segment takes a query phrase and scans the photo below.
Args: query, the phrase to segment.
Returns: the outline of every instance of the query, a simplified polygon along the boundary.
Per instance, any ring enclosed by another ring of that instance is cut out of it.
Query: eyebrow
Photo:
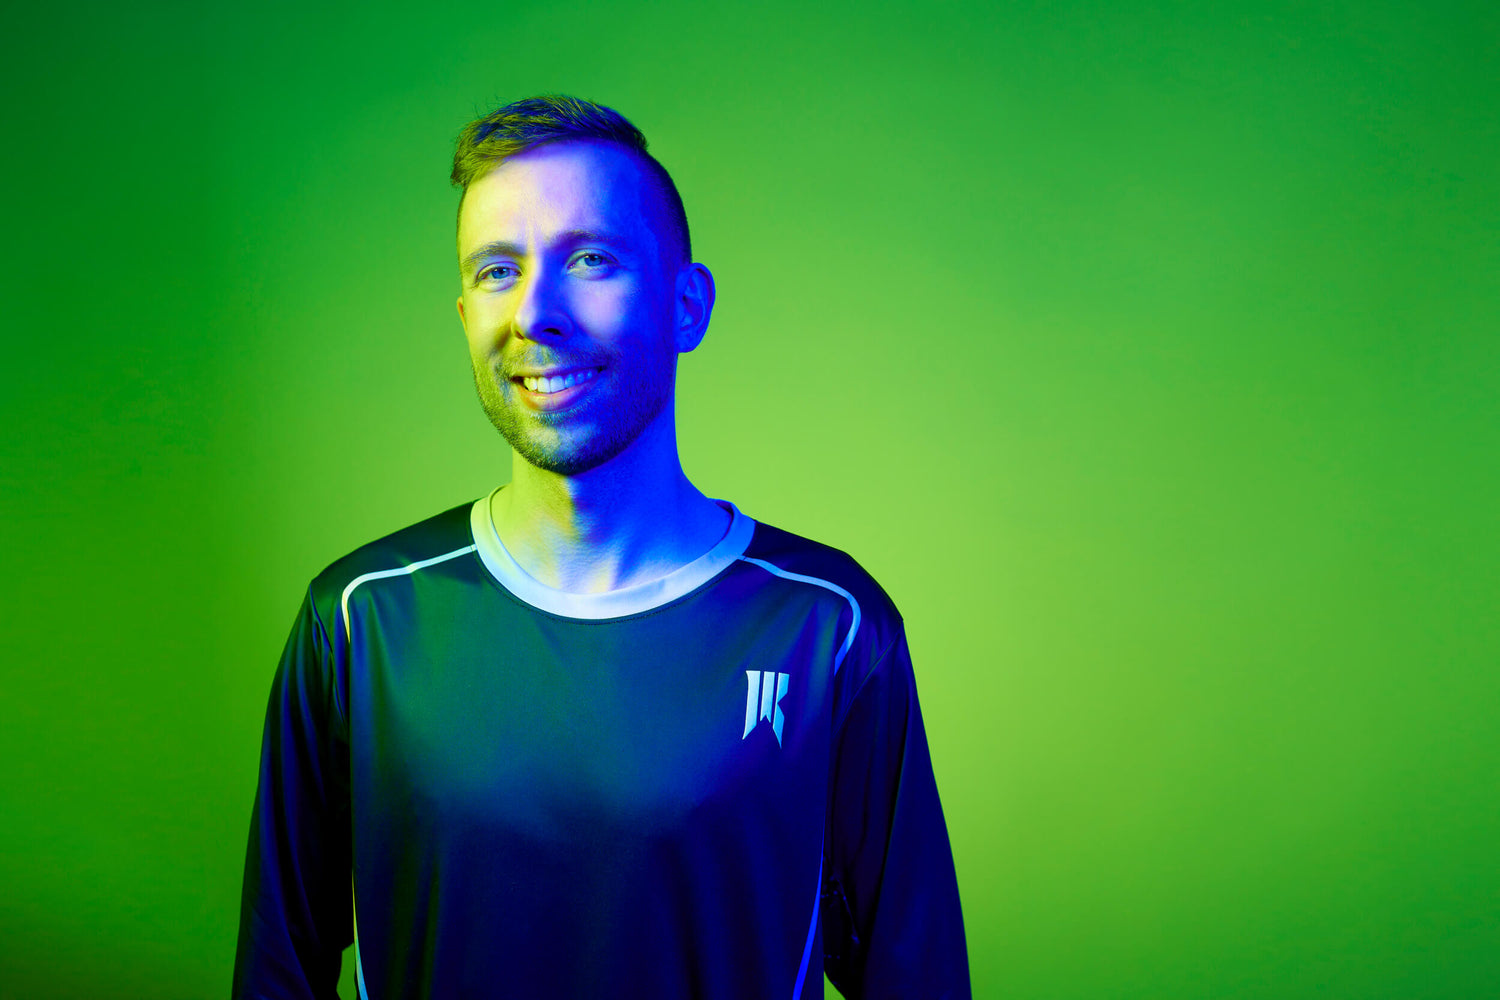
[[[526,251],[521,245],[502,240],[487,242],[461,259],[461,274],[472,275],[481,262],[494,257],[525,257]],[[608,232],[600,230],[572,229],[560,232],[552,244],[553,248],[589,243],[601,243],[619,251],[629,246],[625,241]]]

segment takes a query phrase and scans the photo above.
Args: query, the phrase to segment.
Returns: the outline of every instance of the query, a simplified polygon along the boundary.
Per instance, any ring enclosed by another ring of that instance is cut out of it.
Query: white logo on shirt
[[[778,703],[788,690],[789,674],[771,671],[746,670],[748,686],[743,739],[747,737],[761,719],[769,720],[779,745],[781,744],[784,717]]]

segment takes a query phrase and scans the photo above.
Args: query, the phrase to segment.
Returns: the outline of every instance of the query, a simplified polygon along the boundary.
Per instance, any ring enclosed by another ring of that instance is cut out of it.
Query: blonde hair
[[[677,245],[663,256],[683,264],[692,260],[689,227],[681,198],[668,172],[647,150],[647,140],[640,130],[612,108],[574,97],[554,94],[517,100],[496,109],[466,125],[457,137],[450,181],[466,193],[470,184],[512,156],[552,141],[586,139],[613,143],[626,149],[640,162],[660,201],[659,228],[666,227],[670,241]]]

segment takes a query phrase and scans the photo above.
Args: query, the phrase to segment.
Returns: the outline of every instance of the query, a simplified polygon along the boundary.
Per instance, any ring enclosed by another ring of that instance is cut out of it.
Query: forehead
[[[573,230],[606,230],[640,243],[643,250],[655,250],[655,238],[647,223],[647,186],[643,170],[631,154],[612,143],[568,140],[542,145],[510,158],[469,185],[460,212],[458,239],[460,251],[490,240],[503,239],[521,243],[546,242],[549,234]]]

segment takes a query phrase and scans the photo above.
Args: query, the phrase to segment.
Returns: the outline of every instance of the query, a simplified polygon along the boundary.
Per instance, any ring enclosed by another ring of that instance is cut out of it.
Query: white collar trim
[[[713,501],[732,514],[732,520],[726,535],[705,554],[660,578],[617,590],[591,594],[567,592],[544,585],[525,572],[501,542],[491,514],[491,501],[503,486],[473,504],[471,511],[471,530],[478,555],[486,568],[502,587],[521,600],[541,610],[564,617],[583,619],[608,619],[641,613],[666,604],[697,589],[725,569],[745,552],[753,535],[756,522],[726,500]]]

